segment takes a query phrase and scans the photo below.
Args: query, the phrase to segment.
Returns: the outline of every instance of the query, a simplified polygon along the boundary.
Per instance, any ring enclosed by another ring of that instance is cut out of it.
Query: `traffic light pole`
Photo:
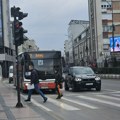
[[[28,13],[25,13],[21,12],[19,7],[14,7],[16,6],[12,7],[11,8],[11,17],[15,18],[14,19],[13,23],[13,27],[14,31],[13,29],[14,33],[13,35],[14,37],[14,42],[16,54],[16,59],[17,63],[16,70],[17,87],[17,93],[18,101],[16,105],[17,108],[23,107],[22,103],[21,102],[20,92],[20,88],[19,73],[20,67],[21,67],[19,63],[18,56],[18,46],[19,46],[24,43],[25,40],[26,42],[26,39],[24,39],[24,33],[27,33],[27,31],[23,29],[22,24],[23,23],[18,21],[21,20],[26,17],[27,17]]]
[[[20,83],[18,73],[19,66],[18,59],[18,47],[19,46],[15,45],[16,53],[16,57],[17,65],[16,69],[17,67],[16,73],[17,71],[17,93],[18,103],[16,105],[17,109],[18,108],[24,107],[23,106],[21,102],[20,91]]]
[[[18,46],[16,42],[15,34],[14,32],[14,37],[15,47],[16,55],[17,67],[16,66],[17,71],[16,69],[17,74],[16,72],[17,78],[16,76],[17,82],[17,97],[18,103],[17,101],[16,107],[19,108],[23,107],[22,103],[21,103],[20,90],[20,83],[18,73],[19,66],[18,65],[19,65],[18,62]],[[14,27],[15,29],[16,16],[14,16]],[[13,31],[15,32],[15,30]]]

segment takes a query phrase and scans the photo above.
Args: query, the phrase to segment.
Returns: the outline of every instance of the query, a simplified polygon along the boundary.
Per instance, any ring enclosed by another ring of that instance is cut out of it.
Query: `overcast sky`
[[[71,20],[88,20],[88,0],[10,0],[10,7],[16,6],[14,7],[20,7],[22,12],[27,13],[28,13],[28,17],[27,17],[22,20],[24,29],[28,30],[28,33],[25,35],[31,39],[33,39],[36,41],[36,45],[42,50],[64,50],[64,41],[68,38],[67,34],[68,25]]]

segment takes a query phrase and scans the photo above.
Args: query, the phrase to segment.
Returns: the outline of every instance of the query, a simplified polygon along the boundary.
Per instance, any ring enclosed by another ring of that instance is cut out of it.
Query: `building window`
[[[104,44],[103,47],[104,50],[109,50],[109,45],[108,44]]]
[[[112,32],[112,26],[103,26],[103,32]]]

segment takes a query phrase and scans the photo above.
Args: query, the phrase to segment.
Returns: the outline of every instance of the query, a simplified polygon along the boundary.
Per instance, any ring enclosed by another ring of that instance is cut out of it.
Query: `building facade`
[[[75,47],[74,43],[76,39],[82,31],[86,29],[89,25],[89,21],[77,20],[71,20],[69,24],[68,31],[68,40],[66,45],[67,45],[65,52],[67,52],[65,54],[67,58],[68,59],[66,65],[67,63],[70,67],[71,66],[75,64],[75,56],[74,45]]]
[[[118,61],[120,55],[120,51],[115,51],[115,49],[114,47],[116,47],[115,44],[117,38],[115,38],[120,36],[120,1],[118,0],[88,0],[89,19],[90,21],[90,32],[91,30],[90,37],[91,37],[90,42],[92,44],[91,53],[91,57],[92,55],[93,59],[96,59],[99,67],[103,67],[104,65],[105,60],[107,60],[108,64],[108,66],[113,66],[113,62],[114,62],[112,58],[115,57]],[[112,38],[111,42],[113,42],[114,43],[110,43],[110,38],[111,40]],[[110,50],[113,49],[114,49],[114,50]]]
[[[38,51],[39,49],[39,48],[36,44],[34,40],[32,40],[28,39],[28,40],[23,43],[25,44],[22,44],[22,45],[18,47],[18,53],[25,52],[34,51]]]
[[[91,51],[90,36],[90,30],[89,25],[85,30],[80,33],[74,40],[74,59],[75,65],[86,66],[91,64],[92,63],[91,54],[90,56]]]
[[[0,64],[2,68],[2,75],[3,77],[7,77],[8,75],[8,69],[10,65],[10,63],[11,65],[14,60],[15,62],[15,52],[13,44],[11,38],[11,28],[10,19],[10,15],[9,10],[10,12],[9,5],[9,0],[0,0]]]

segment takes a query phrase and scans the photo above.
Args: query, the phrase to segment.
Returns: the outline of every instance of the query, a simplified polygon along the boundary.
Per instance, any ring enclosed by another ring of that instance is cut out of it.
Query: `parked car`
[[[93,68],[82,66],[72,66],[74,67],[70,67],[66,76],[65,77],[65,90],[69,90],[69,88],[72,88],[72,91],[75,91],[80,90],[86,88],[90,89],[93,88],[94,88],[98,91],[102,90],[101,89],[101,81],[100,77],[97,76],[92,69]]]
[[[9,82],[10,84],[13,80],[13,66],[10,66],[9,69]]]

